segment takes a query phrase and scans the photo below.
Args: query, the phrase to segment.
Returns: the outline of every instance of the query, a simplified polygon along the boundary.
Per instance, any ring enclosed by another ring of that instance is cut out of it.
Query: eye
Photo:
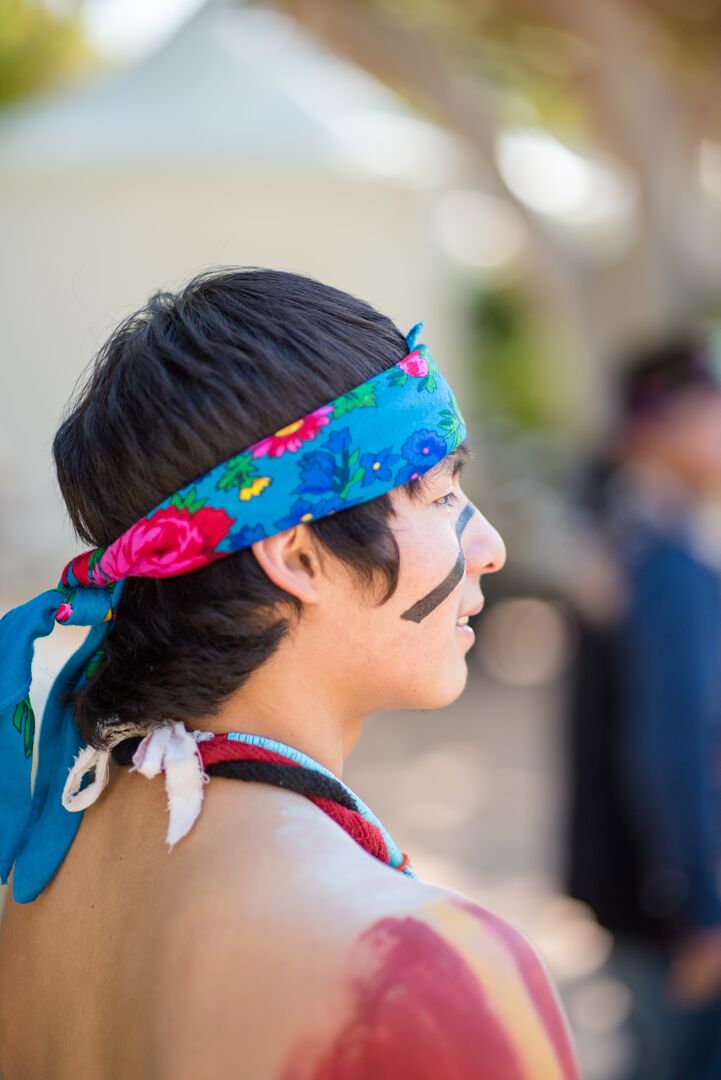
[[[451,507],[457,502],[458,498],[457,494],[455,492],[451,492],[434,501],[438,505],[445,507]]]

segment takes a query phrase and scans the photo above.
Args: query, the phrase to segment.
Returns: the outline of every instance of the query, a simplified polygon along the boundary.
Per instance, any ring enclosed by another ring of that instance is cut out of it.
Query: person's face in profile
[[[451,453],[425,474],[413,499],[403,486],[389,492],[393,511],[387,520],[398,547],[398,581],[393,595],[382,603],[388,579],[379,573],[376,582],[368,583],[349,565],[320,547],[304,524],[255,543],[252,548],[266,573],[278,585],[302,601],[302,612],[281,652],[303,669],[304,682],[316,689],[340,716],[356,717],[380,710],[441,707],[455,700],[464,689],[468,674],[466,658],[474,637],[465,617],[479,610],[483,602],[480,584],[482,575],[500,570],[507,559],[503,538],[464,494],[459,476],[463,458]]]
[[[424,475],[420,496],[413,500],[402,487],[390,494],[396,514],[388,520],[400,551],[398,586],[391,599],[378,606],[358,585],[350,585],[339,601],[334,639],[336,650],[346,651],[349,667],[364,672],[364,684],[375,709],[441,707],[458,698],[467,681],[466,657],[474,637],[463,616],[479,609],[483,601],[480,586],[481,576],[501,569],[507,557],[502,537],[463,493],[459,471],[453,476],[451,460],[439,464]]]

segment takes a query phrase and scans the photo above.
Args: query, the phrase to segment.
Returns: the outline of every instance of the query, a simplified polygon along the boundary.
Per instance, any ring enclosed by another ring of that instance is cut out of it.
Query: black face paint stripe
[[[459,554],[454,566],[443,582],[401,614],[400,618],[418,623],[435,609],[455,588],[463,578],[465,571],[465,557],[460,544],[461,535],[466,525],[475,512],[475,506],[469,501],[459,516],[456,525],[456,533],[459,543]]]

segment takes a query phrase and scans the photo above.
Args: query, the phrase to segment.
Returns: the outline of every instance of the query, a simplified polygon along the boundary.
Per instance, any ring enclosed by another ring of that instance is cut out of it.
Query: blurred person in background
[[[689,334],[634,352],[626,358],[621,379],[616,428],[607,455],[587,472],[584,498],[590,555],[587,570],[574,596],[578,622],[578,645],[568,698],[570,782],[568,889],[571,895],[589,904],[614,937],[610,967],[632,992],[633,1008],[628,1022],[636,1055],[628,1075],[636,1080],[710,1080],[721,1077],[721,685],[721,542],[717,501],[721,492],[721,372],[711,341]]]

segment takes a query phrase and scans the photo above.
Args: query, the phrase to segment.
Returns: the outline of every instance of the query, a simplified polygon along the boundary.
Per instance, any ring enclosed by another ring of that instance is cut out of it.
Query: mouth
[[[480,613],[484,605],[484,599],[473,608],[469,610],[459,617],[456,623],[455,632],[459,634],[471,644],[475,639],[475,633],[472,626],[469,623],[469,618]]]
[[[478,614],[482,611],[485,603],[485,599],[481,599],[480,603],[460,616],[456,624],[458,626],[464,626],[468,624],[469,618]]]

